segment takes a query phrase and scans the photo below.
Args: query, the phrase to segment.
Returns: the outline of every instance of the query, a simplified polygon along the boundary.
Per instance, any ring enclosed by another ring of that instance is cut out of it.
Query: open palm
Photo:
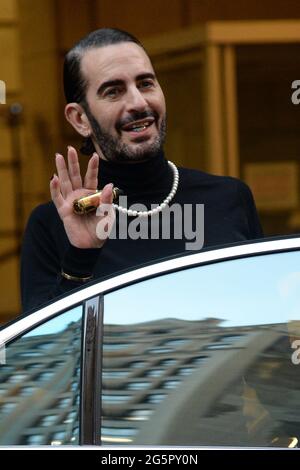
[[[78,215],[73,212],[73,201],[81,197],[88,195],[97,190],[99,165],[99,157],[96,153],[90,158],[85,176],[83,182],[81,175],[77,152],[73,147],[69,146],[67,156],[68,165],[67,166],[64,157],[60,154],[56,154],[56,161],[57,175],[54,175],[50,183],[50,190],[52,199],[57,209],[59,215],[64,225],[66,233],[71,244],[76,247],[81,248],[94,248],[101,247],[109,235],[115,216],[112,206],[113,195],[112,191],[113,185],[109,184],[104,187],[100,197],[98,199],[98,204],[106,208],[102,215],[96,215],[96,213],[91,213],[83,215]],[[107,234],[99,239],[96,232],[97,223],[101,222],[108,226]]]

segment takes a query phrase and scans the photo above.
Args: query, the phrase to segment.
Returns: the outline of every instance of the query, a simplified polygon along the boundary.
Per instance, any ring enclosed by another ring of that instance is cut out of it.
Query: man
[[[163,153],[163,146],[166,130],[166,109],[164,97],[149,58],[139,41],[128,33],[113,29],[103,29],[93,32],[81,40],[66,56],[64,70],[64,84],[66,99],[65,116],[72,126],[86,140],[82,152],[91,155],[85,177],[82,182],[76,149],[68,147],[66,163],[62,155],[56,154],[57,173],[50,182],[50,189],[53,202],[39,206],[31,214],[24,237],[21,272],[23,306],[25,310],[36,306],[93,278],[100,278],[126,268],[186,250],[189,237],[183,225],[190,221],[196,238],[202,230],[204,247],[262,237],[262,233],[251,192],[245,184],[233,178],[210,175],[195,170],[179,169],[165,159]],[[129,210],[121,204],[116,207],[120,215],[115,224],[120,227],[122,214],[127,218],[125,223],[128,233],[112,237],[113,212],[106,207],[111,208],[113,185],[122,189],[128,207],[134,204],[144,205],[144,210],[140,211],[137,206]],[[73,201],[98,189],[103,188],[102,196],[97,198],[98,211],[81,216],[73,212]],[[168,219],[170,227],[161,229],[165,216],[175,204],[182,211],[191,209],[190,215],[180,220],[172,213]],[[137,227],[141,218],[149,225],[139,238],[132,232],[132,226]],[[204,206],[204,224],[199,225],[199,207]],[[158,224],[153,234],[150,222],[155,219]],[[203,247],[199,243],[193,249]]]

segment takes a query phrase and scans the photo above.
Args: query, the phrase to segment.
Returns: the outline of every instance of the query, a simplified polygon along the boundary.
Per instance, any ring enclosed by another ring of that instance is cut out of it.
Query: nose
[[[144,111],[148,108],[148,104],[142,92],[135,86],[133,86],[128,90],[127,97],[127,109],[129,112],[132,111]]]

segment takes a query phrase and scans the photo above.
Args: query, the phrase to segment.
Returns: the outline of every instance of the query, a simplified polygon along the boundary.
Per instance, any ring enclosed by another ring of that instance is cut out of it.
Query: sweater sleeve
[[[44,303],[56,297],[82,285],[82,282],[78,282],[65,279],[61,274],[62,270],[71,275],[78,277],[84,277],[92,275],[101,249],[80,249],[71,245],[68,240],[61,222],[54,207],[50,209],[50,205],[40,205],[31,214],[26,227],[23,239],[21,254],[21,295],[23,311],[27,311],[33,308],[40,306]]]
[[[258,215],[254,199],[251,191],[247,184],[241,181],[238,182],[240,183],[239,190],[241,199],[247,218],[248,227],[249,233],[249,239],[256,239],[263,238],[264,236],[261,224]]]

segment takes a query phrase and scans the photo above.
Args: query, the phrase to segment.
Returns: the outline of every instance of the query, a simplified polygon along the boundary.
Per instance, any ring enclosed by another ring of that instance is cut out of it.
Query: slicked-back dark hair
[[[87,83],[82,73],[81,66],[81,60],[85,52],[90,49],[127,42],[132,42],[144,49],[143,46],[138,39],[129,33],[118,29],[108,28],[103,28],[92,32],[83,38],[73,46],[65,56],[63,74],[64,92],[67,103],[76,102],[82,105],[85,110],[87,106],[86,97],[86,91]],[[91,138],[87,138],[81,149],[82,153],[89,155],[95,151]]]

